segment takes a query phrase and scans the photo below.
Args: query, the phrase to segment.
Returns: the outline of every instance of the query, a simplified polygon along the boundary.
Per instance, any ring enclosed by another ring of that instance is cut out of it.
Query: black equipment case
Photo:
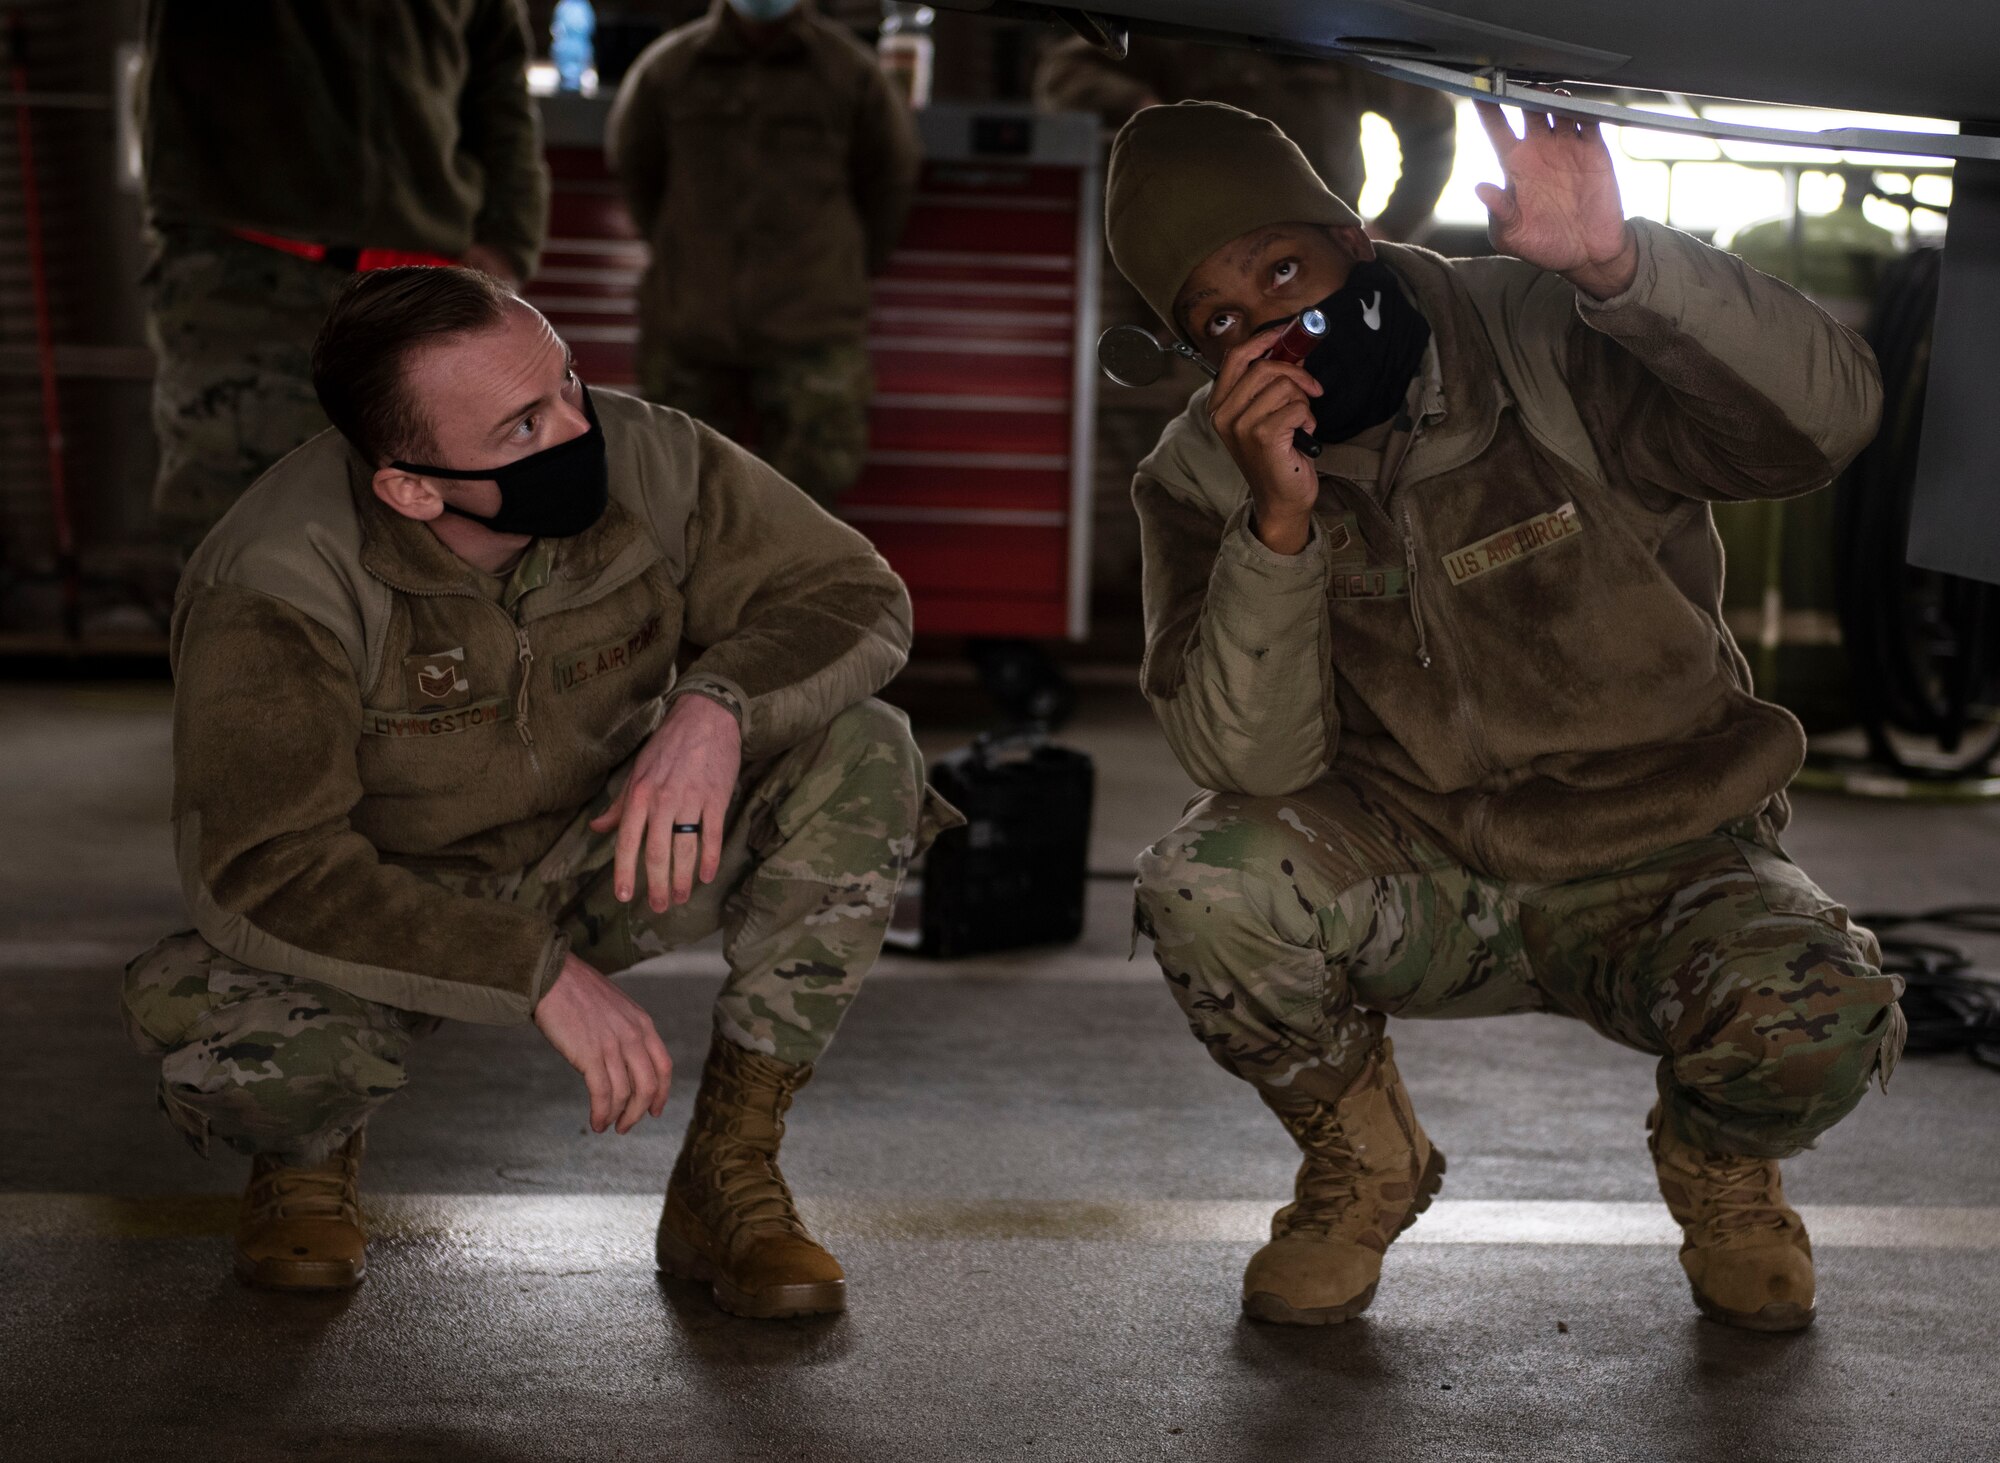
[[[1094,769],[1088,754],[1029,737],[998,740],[983,735],[970,746],[939,759],[931,768],[931,784],[966,816],[968,825],[943,832],[927,855],[923,880],[919,953],[942,958],[1076,940],[1083,930]]]

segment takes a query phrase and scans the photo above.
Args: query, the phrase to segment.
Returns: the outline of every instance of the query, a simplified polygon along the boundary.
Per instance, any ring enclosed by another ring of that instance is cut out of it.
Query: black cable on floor
[[[1921,913],[1871,913],[1856,915],[1857,921],[1876,932],[1883,950],[1882,970],[1904,977],[1906,988],[1900,1003],[1908,1026],[1907,1054],[1964,1053],[1982,1066],[2000,1071],[2000,982],[1979,972],[1961,948],[1942,942],[1889,933],[1913,925],[2000,936],[2000,906],[1974,905],[1942,908]]]

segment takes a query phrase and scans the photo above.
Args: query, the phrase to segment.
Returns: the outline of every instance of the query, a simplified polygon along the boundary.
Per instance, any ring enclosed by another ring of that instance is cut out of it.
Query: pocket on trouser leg
[[[724,951],[732,972],[717,997],[715,1011],[718,1029],[739,1045],[796,1065],[815,1061],[831,1041],[880,950],[891,910],[866,887],[824,885],[788,879],[762,881],[752,878],[740,925],[728,938]]]
[[[1818,887],[1806,873],[1784,855],[1762,844],[1731,834],[1731,838],[1755,880],[1765,907],[1773,914],[1802,916],[1818,920],[1844,933],[1854,933],[1847,909]],[[1871,932],[1860,930],[1855,939],[1864,954],[1873,951],[1879,964],[1879,949]]]
[[[216,964],[229,962],[195,931],[187,930],[168,936],[126,964],[121,993],[121,1012],[126,1031],[138,1050],[148,1055],[162,1055],[183,1043],[189,1030],[218,1003],[209,979]]]
[[[726,921],[725,956],[732,972],[716,1000],[717,1025],[731,1041],[789,1063],[811,1063],[824,1050],[880,952],[901,880],[900,859],[881,866],[818,879],[766,866],[753,871],[732,897]]]
[[[315,1162],[345,1138],[407,1081],[401,1061],[412,1041],[437,1027],[436,1019],[360,999],[331,988],[267,973],[217,970],[211,981],[220,1000],[162,1060],[162,1106],[171,1121],[201,1149],[215,1138],[241,1153],[272,1153],[294,1162]]]
[[[1907,1020],[1900,1008],[1900,1004],[1892,1004],[1885,1012],[1888,1027],[1877,1050],[1874,1072],[1880,1090],[1886,1093],[1890,1078],[1901,1058],[1907,1041]]]
[[[966,816],[926,782],[922,790],[912,858],[920,856],[928,851],[942,832],[967,825]]]
[[[1870,1073],[1884,1091],[1907,1041],[1907,1021],[1896,1002],[1905,987],[1901,977],[1881,972],[1881,948],[1874,931],[1852,919],[1847,908],[1827,894],[1786,855],[1773,837],[1769,840],[1736,838],[1736,843],[1755,879],[1766,907],[1774,914],[1804,916],[1829,926],[1847,937],[1857,962],[1893,986],[1893,997],[1876,1022],[1883,1026]]]
[[[934,834],[963,821],[949,803],[931,791],[904,713],[870,698],[842,710],[822,732],[773,761],[736,816],[749,821],[752,851],[770,872],[784,877],[837,882],[866,871],[892,870],[897,877]]]
[[[170,1082],[163,1076],[156,1090],[158,1106],[170,1124],[184,1136],[195,1153],[202,1158],[209,1158],[211,1131],[208,1118],[201,1110],[181,1097]]]
[[[1899,1056],[1905,1028],[1896,1000],[1901,983],[1864,962],[1854,939],[1817,918],[1749,914],[1686,967],[1684,979],[1663,1000],[1680,1015],[1671,1027],[1672,1050],[1663,1067],[1662,1095],[1683,1120],[1684,1135],[1707,1151],[1780,1158],[1812,1145],[1859,1102],[1871,1080],[1887,1074]]]

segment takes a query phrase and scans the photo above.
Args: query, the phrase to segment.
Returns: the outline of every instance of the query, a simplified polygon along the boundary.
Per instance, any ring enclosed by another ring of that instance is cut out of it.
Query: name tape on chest
[[[361,729],[364,736],[403,737],[429,737],[459,733],[510,720],[514,712],[511,705],[505,698],[496,698],[457,708],[433,712],[411,712],[364,709]]]
[[[1443,563],[1453,584],[1459,585],[1490,571],[1510,564],[1581,532],[1582,526],[1572,501],[1553,510],[1502,530],[1444,556]]]
[[[1407,592],[1407,572],[1399,567],[1372,567],[1348,570],[1336,566],[1329,577],[1329,595],[1335,600],[1352,600],[1403,597]]]

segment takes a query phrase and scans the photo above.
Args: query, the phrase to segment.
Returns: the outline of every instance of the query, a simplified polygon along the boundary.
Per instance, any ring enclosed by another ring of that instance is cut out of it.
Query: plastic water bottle
[[[931,93],[935,46],[932,34],[935,12],[930,5],[884,0],[882,21],[878,35],[877,51],[882,69],[912,109],[920,109],[928,105]]]
[[[584,89],[586,78],[594,69],[593,37],[596,26],[596,17],[590,0],[560,0],[553,13],[550,56],[558,72],[559,90],[578,93]]]

